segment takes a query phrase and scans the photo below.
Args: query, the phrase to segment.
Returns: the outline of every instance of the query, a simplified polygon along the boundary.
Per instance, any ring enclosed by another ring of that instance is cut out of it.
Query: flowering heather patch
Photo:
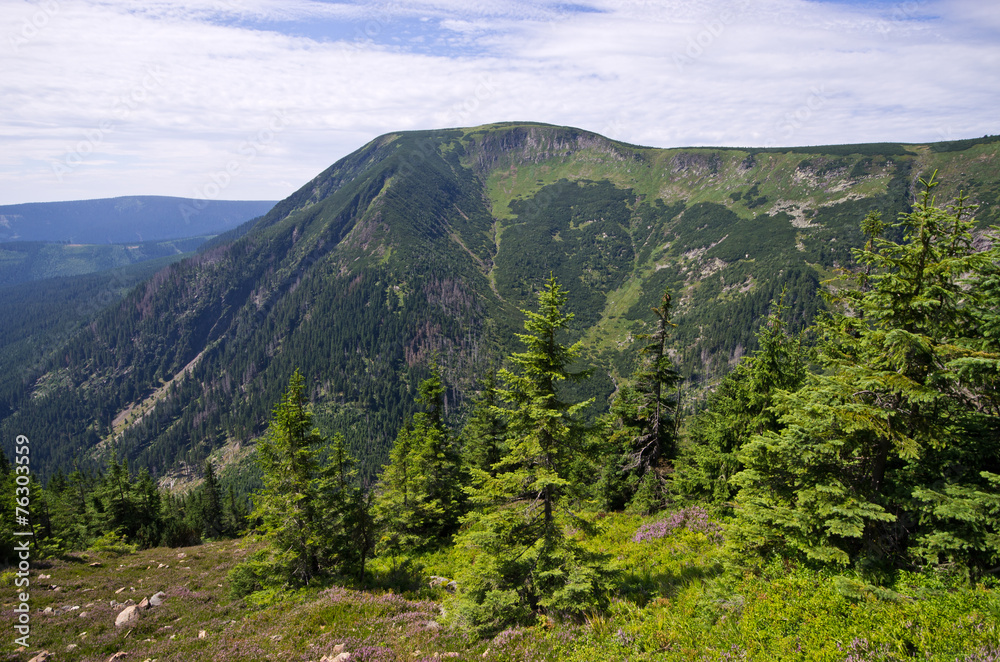
[[[673,513],[665,519],[655,522],[645,524],[639,527],[632,538],[633,542],[642,542],[662,538],[680,528],[685,528],[693,532],[700,532],[720,543],[722,539],[722,528],[716,523],[711,521],[706,510],[699,506],[692,506]]]
[[[719,662],[745,662],[748,658],[747,651],[738,645],[734,644],[729,651],[724,652],[719,659]]]
[[[384,616],[406,617],[402,620],[415,620],[420,619],[425,620],[430,616],[438,614],[440,609],[436,603],[429,601],[415,601],[406,599],[396,594],[389,593],[379,594],[352,590],[337,586],[321,591],[320,596],[329,602],[335,604],[345,604],[357,607],[373,608]]]
[[[369,646],[362,646],[353,650],[351,654],[351,660],[355,660],[358,662],[397,662],[399,659],[393,650],[385,647],[367,645]]]
[[[962,658],[956,658],[956,662],[1000,662],[1000,647],[995,646],[988,648],[982,648],[973,653],[971,653]]]
[[[870,643],[867,639],[855,637],[849,645],[848,655],[843,662],[880,662],[892,659],[888,645]]]
[[[510,628],[499,633],[493,638],[491,648],[498,650],[505,648],[519,640],[529,633],[525,628]]]

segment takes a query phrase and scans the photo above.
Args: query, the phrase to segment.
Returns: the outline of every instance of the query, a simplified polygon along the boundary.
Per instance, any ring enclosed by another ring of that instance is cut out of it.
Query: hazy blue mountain
[[[158,196],[127,196],[115,198],[62,202],[32,203],[0,206],[0,242],[23,241],[63,242],[75,244],[130,244],[219,234],[231,229],[252,218],[263,215],[275,205],[274,201],[214,201]]]

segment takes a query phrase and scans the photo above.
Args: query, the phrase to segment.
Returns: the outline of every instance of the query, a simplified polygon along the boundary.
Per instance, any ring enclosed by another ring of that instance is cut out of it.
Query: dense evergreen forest
[[[684,377],[668,349],[677,328],[671,291],[661,291],[628,378],[603,409],[570,385],[592,379],[569,309],[570,294],[553,270],[525,310],[516,350],[484,370],[474,399],[464,410],[446,405],[450,389],[442,355],[425,355],[426,375],[415,388],[415,413],[385,412],[402,418],[387,462],[374,485],[363,481],[342,433],[327,437],[316,429],[307,386],[316,366],[292,368],[255,455],[262,486],[248,502],[216,477],[211,462],[204,465],[204,483],[182,497],[160,491],[146,470],[136,473],[114,456],[104,470],[54,474],[45,487],[30,484],[37,547],[54,556],[84,547],[182,545],[254,532],[266,544],[229,574],[233,595],[265,602],[294,588],[337,583],[369,588],[404,587],[418,560],[439,553],[458,554],[456,619],[481,637],[537,622],[594,619],[628,590],[606,554],[580,543],[580,536],[597,535],[605,512],[662,514],[661,527],[683,527],[725,540],[725,567],[734,577],[761,572],[773,562],[843,574],[843,590],[859,595],[891,595],[900,573],[946,573],[967,586],[995,589],[1000,562],[1000,254],[995,227],[983,233],[963,197],[943,209],[934,198],[937,182],[930,176],[913,210],[891,220],[872,210],[859,225],[863,241],[851,264],[821,286],[826,308],[806,327],[791,317],[786,294],[774,297],[751,351],[721,381],[700,412],[684,418],[678,404]],[[11,550],[16,467],[3,459],[0,547]]]

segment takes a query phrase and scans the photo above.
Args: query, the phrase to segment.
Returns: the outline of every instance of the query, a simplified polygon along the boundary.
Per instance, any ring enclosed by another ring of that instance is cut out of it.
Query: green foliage
[[[113,556],[123,556],[134,554],[138,551],[138,546],[127,541],[126,537],[113,531],[109,531],[102,536],[92,541],[88,549],[94,552],[112,555]]]
[[[564,346],[558,336],[573,318],[562,311],[568,297],[552,275],[538,296],[538,312],[525,310],[525,334],[517,334],[527,350],[510,356],[518,371],[500,370],[504,386],[498,393],[507,404],[508,438],[503,458],[488,470],[471,466],[472,485],[468,490],[477,509],[467,517],[468,527],[457,543],[474,551],[476,563],[460,576],[462,591],[461,616],[469,626],[480,632],[496,632],[506,624],[527,623],[538,610],[553,616],[578,616],[602,604],[607,576],[598,558],[579,547],[565,532],[569,512],[565,498],[573,466],[583,451],[583,428],[578,415],[591,401],[571,402],[561,399],[559,385],[564,381],[584,378],[584,374],[569,369],[580,353],[580,344]],[[568,513],[563,517],[557,516],[557,508]]]
[[[985,135],[981,138],[977,138],[940,142],[933,143],[929,146],[933,152],[950,152],[963,151],[977,145],[988,144],[995,142],[1000,141],[1000,135]]]
[[[972,570],[974,576],[986,568],[1000,563],[1000,476],[984,471],[979,474],[983,482],[968,484],[946,483],[935,490],[917,486],[912,493],[924,530],[916,542],[915,554],[931,563],[959,564]]]
[[[281,401],[275,408],[271,424],[257,448],[257,461],[263,472],[263,489],[256,495],[252,517],[259,521],[258,530],[270,546],[268,560],[282,585],[305,585],[322,573],[337,572],[363,574],[365,561],[371,549],[371,528],[366,501],[354,484],[353,460],[345,452],[343,436],[337,436],[329,453],[331,463],[325,467],[320,466],[320,456],[327,448],[327,440],[313,427],[302,375],[296,370]],[[255,566],[246,570],[247,577],[256,577],[260,570]]]
[[[725,377],[709,399],[707,408],[689,423],[690,437],[678,460],[675,484],[679,490],[687,494],[709,499],[717,505],[730,503],[739,487],[732,479],[744,467],[738,457],[741,449],[753,436],[782,429],[777,416],[771,409],[779,391],[795,391],[805,379],[806,369],[801,335],[791,335],[788,330],[788,307],[784,305],[784,294],[773,304],[770,314],[757,332],[758,349],[751,355],[743,358],[733,371]]]
[[[328,563],[335,564],[342,575],[355,578],[364,584],[367,559],[374,552],[376,528],[373,515],[372,492],[364,490],[358,483],[358,473],[355,460],[347,451],[344,436],[337,432],[327,454],[327,466],[322,470],[318,490],[326,496],[324,500],[325,508],[321,516],[321,540],[323,557]]]
[[[525,334],[516,334],[527,349],[509,357],[519,372],[502,369],[499,374],[505,386],[500,392],[501,398],[509,405],[508,428],[511,438],[505,456],[496,469],[504,475],[493,480],[510,499],[535,494],[542,505],[547,528],[552,523],[553,505],[568,486],[570,469],[583,449],[583,426],[579,413],[593,401],[569,402],[562,399],[559,389],[562,382],[581,380],[587,376],[586,372],[572,372],[571,367],[579,356],[582,346],[579,342],[571,346],[563,345],[557,337],[572,319],[572,315],[562,312],[568,298],[555,278],[551,276],[538,296],[538,312],[526,310]],[[474,483],[484,479],[482,473],[474,473]]]
[[[475,469],[496,476],[496,466],[501,460],[505,452],[507,441],[507,428],[506,413],[501,407],[501,400],[496,371],[491,368],[482,381],[479,396],[472,402],[472,411],[467,422],[462,429],[460,437],[464,473]]]
[[[543,613],[552,618],[578,618],[605,605],[607,589],[612,575],[607,569],[604,558],[587,550],[564,532],[567,526],[581,522],[561,517],[547,525],[542,517],[525,517],[522,503],[497,508],[490,513],[474,517],[472,527],[462,535],[460,543],[473,550],[471,566],[460,573],[461,600],[458,609],[458,620],[480,634],[494,634],[512,625],[529,625],[537,621],[537,613]]]
[[[607,458],[603,465],[598,489],[608,509],[619,509],[636,498],[635,507],[646,513],[657,511],[664,500],[656,469],[661,462],[668,464],[676,455],[678,384],[680,378],[667,351],[670,332],[676,326],[671,320],[671,299],[669,291],[664,291],[660,306],[651,308],[656,318],[654,332],[638,336],[648,343],[641,349],[642,361],[632,378],[632,384],[623,386],[611,406],[611,426]]]
[[[447,543],[455,531],[464,508],[464,495],[461,490],[461,473],[460,452],[443,419],[443,397],[446,390],[436,366],[431,376],[420,384],[418,401],[426,410],[415,415],[412,421],[401,429],[390,454],[390,463],[384,469],[375,498],[375,516],[383,535],[379,547],[396,553],[414,551]]]
[[[977,250],[962,197],[949,211],[936,207],[931,193],[936,184],[931,177],[918,206],[896,224],[904,232],[904,244],[873,236],[866,247],[856,252],[860,270],[844,275],[829,297],[833,310],[819,325],[820,340],[817,357],[825,372],[811,375],[799,391],[778,396],[776,410],[784,429],[767,431],[744,445],[740,457],[746,468],[736,479],[741,486],[736,544],[752,551],[786,550],[828,563],[902,564],[917,556],[933,562],[959,561],[975,575],[996,562],[995,491],[990,475],[998,470],[998,412],[989,405],[992,394],[981,389],[988,383],[973,377],[972,365],[995,371],[1000,354],[983,344],[981,328],[993,313],[988,287],[979,287],[984,279],[989,280],[1000,254],[997,249]],[[880,229],[878,219],[870,216],[863,225],[869,233]]]
[[[516,200],[509,206],[516,215],[515,223],[503,230],[502,247],[496,256],[495,279],[500,294],[519,305],[528,305],[533,292],[542,285],[543,274],[550,272],[560,281],[570,297],[576,326],[590,326],[597,321],[607,295],[623,283],[635,257],[630,228],[631,211],[627,203],[629,193],[608,182],[571,182],[563,180],[539,190],[531,200]]]
[[[906,145],[899,143],[868,143],[864,144],[830,145],[793,147],[753,148],[750,153],[772,153],[777,152],[801,154],[816,154],[846,156],[854,155],[875,156],[914,156],[914,152],[909,151]]]

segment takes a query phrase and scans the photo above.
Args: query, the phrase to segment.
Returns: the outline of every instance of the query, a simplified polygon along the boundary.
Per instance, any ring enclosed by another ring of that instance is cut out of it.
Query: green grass
[[[724,544],[714,536],[679,528],[661,537],[635,543],[632,535],[649,519],[627,514],[591,514],[599,530],[591,538],[575,532],[585,545],[606,555],[619,578],[608,610],[574,622],[541,618],[535,627],[508,630],[487,641],[473,638],[453,620],[455,596],[427,584],[430,575],[455,577],[468,553],[455,547],[419,557],[402,567],[398,559],[377,559],[370,565],[372,587],[368,591],[314,586],[303,590],[236,600],[229,597],[227,572],[260,546],[253,540],[221,541],[183,549],[152,549],[122,556],[92,552],[34,565],[31,593],[32,620],[31,649],[25,653],[14,652],[9,636],[2,644],[0,660],[23,660],[46,648],[62,660],[103,661],[120,650],[137,660],[317,660],[342,646],[358,660],[570,660],[832,660],[988,660],[976,651],[1000,652],[1000,595],[995,588],[973,588],[940,576],[904,573],[886,590],[844,591],[844,585],[865,587],[859,580],[803,568],[787,561],[750,573],[727,571]],[[146,611],[135,628],[115,629],[116,602],[138,601],[158,591],[168,594],[163,605]],[[5,620],[13,615],[12,575],[3,575]],[[386,588],[394,581],[400,594]]]

